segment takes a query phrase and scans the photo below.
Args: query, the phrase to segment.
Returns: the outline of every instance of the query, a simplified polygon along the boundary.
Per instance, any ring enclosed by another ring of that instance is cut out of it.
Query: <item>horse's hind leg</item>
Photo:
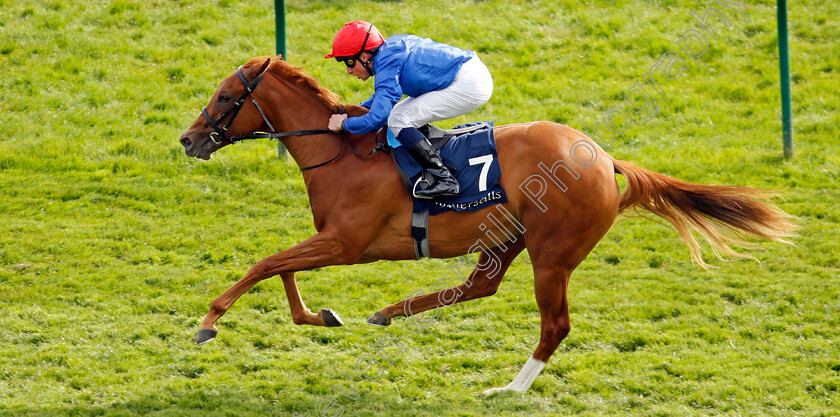
[[[515,379],[507,387],[491,389],[484,391],[485,396],[497,391],[509,390],[526,393],[549,359],[561,342],[571,330],[567,296],[567,288],[571,271],[560,267],[541,267],[534,266],[535,280],[535,293],[541,316],[541,331],[539,344],[534,352]]]
[[[558,346],[571,330],[567,292],[569,280],[573,271],[594,247],[606,231],[610,223],[605,215],[605,222],[582,223],[571,221],[567,216],[563,223],[530,228],[527,245],[533,267],[535,296],[540,312],[540,322],[541,330],[539,344],[514,380],[506,387],[487,390],[485,394],[503,390],[526,392],[530,387]]]
[[[443,306],[458,303],[488,296],[495,294],[507,269],[519,253],[525,248],[524,239],[520,237],[514,242],[506,243],[506,250],[502,250],[498,247],[491,249],[492,255],[485,251],[481,252],[477,265],[465,282],[453,287],[407,299],[380,309],[367,320],[368,324],[383,326],[391,325],[391,318],[398,316],[412,316],[418,313]],[[453,296],[457,297],[454,301],[443,303]]]

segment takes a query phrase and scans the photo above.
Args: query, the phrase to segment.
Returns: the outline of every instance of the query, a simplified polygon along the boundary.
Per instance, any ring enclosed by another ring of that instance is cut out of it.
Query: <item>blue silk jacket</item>
[[[375,84],[374,94],[360,105],[371,110],[364,116],[348,118],[344,123],[344,128],[351,133],[359,134],[371,132],[379,129],[385,125],[393,107],[403,96],[416,97],[429,92],[444,89],[451,84],[461,66],[475,56],[475,52],[465,50],[412,35],[397,35],[387,38],[372,60]]]

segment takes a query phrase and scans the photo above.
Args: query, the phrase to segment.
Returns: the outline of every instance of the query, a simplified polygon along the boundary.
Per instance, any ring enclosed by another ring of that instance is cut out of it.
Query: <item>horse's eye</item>
[[[222,103],[226,103],[226,102],[230,101],[230,96],[225,95],[221,95],[218,100]]]

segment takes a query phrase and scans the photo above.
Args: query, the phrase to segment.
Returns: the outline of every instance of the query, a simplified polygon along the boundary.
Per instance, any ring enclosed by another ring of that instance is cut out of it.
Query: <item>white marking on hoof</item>
[[[499,388],[494,388],[483,391],[482,395],[490,395],[497,392],[504,391],[514,391],[522,393],[526,393],[536,378],[545,366],[547,364],[532,357],[528,358],[528,360],[516,378],[510,384],[505,387]]]

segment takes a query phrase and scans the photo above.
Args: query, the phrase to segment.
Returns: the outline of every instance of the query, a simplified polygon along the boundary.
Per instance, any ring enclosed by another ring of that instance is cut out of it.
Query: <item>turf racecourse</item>
[[[457,122],[492,119],[501,124],[547,119],[579,128],[597,123],[610,108],[625,105],[624,96],[669,50],[677,53],[688,66],[677,80],[658,76],[657,113],[633,122],[620,136],[602,129],[612,156],[691,182],[736,184],[780,191],[776,202],[803,226],[794,246],[773,243],[751,252],[758,260],[719,261],[706,255],[715,268],[706,271],[692,264],[678,235],[663,223],[631,218],[619,221],[577,270],[570,283],[571,332],[527,395],[479,396],[480,391],[509,383],[536,345],[540,328],[528,256],[517,259],[496,296],[444,309],[437,323],[423,329],[399,318],[387,330],[363,324],[370,313],[450,275],[451,259],[326,268],[297,275],[307,306],[335,309],[346,322],[342,328],[299,327],[292,324],[280,279],[265,281],[248,293],[221,319],[218,339],[198,347],[192,339],[209,303],[260,259],[314,234],[302,179],[294,163],[276,160],[274,142],[253,142],[223,149],[209,162],[187,159],[176,139],[191,124],[220,81],[249,58],[274,52],[273,1],[0,0],[0,416],[279,416],[306,415],[389,416],[835,416],[840,415],[840,203],[837,87],[840,83],[840,4],[810,0],[789,5],[796,158],[782,160],[775,1],[746,2],[748,21],[732,9],[712,1],[288,1],[289,58],[351,104],[365,100],[373,85],[346,76],[342,65],[322,58],[343,22],[366,17],[387,34],[417,33],[479,52],[495,77],[496,91],[489,104]],[[360,381],[354,366],[385,334],[395,338],[378,381]],[[677,43],[692,28],[708,36],[702,68]],[[718,26],[715,40],[691,16],[713,7],[727,16],[732,27]]]

